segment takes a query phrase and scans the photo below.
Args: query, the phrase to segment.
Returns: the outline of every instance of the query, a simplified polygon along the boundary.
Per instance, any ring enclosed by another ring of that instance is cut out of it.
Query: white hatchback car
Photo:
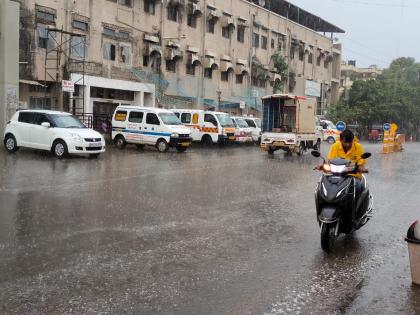
[[[101,153],[105,152],[105,140],[101,134],[93,130],[88,128],[78,119],[69,113],[45,110],[22,110],[15,113],[11,120],[6,125],[4,136],[4,143],[5,147],[8,152],[16,152],[20,147],[24,147],[51,151],[57,158],[62,158],[69,154],[89,154],[90,157],[96,158]]]

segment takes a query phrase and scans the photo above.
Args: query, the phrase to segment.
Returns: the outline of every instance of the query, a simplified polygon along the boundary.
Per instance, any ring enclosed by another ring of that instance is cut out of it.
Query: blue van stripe
[[[119,131],[128,133],[139,134],[151,135],[158,136],[166,136],[170,137],[171,135],[171,133],[158,132],[154,132],[135,130],[129,129],[117,128],[113,127],[112,130],[115,131]]]

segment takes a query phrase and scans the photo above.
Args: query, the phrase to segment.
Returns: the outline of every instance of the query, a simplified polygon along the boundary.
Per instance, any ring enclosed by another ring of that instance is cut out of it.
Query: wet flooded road
[[[385,156],[379,154],[381,147],[367,144],[366,149],[374,154],[368,164],[370,171],[368,178],[374,196],[376,212],[372,221],[353,235],[340,237],[330,255],[321,252],[319,241],[319,229],[316,224],[313,195],[319,174],[311,170],[318,161],[308,154],[301,158],[276,152],[272,159],[256,147],[194,148],[184,154],[172,153],[160,154],[152,150],[139,151],[134,148],[118,151],[111,148],[97,160],[72,158],[60,161],[45,153],[25,150],[9,155],[0,149],[0,313],[199,314],[325,314],[396,313],[413,314],[420,311],[420,289],[411,286],[406,245],[402,238],[410,223],[420,217],[418,186],[420,182],[417,158],[420,152],[420,145],[407,145],[406,152]]]

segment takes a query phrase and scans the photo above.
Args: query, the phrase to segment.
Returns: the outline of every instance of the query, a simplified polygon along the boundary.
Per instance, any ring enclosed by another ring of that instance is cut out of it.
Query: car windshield
[[[237,120],[236,118],[237,123],[240,128],[247,128],[249,127],[246,121],[242,119],[238,118]]]
[[[182,123],[177,116],[173,113],[160,113],[159,116],[162,120],[164,124],[169,125],[182,125]]]
[[[225,114],[216,114],[217,117],[219,121],[221,126],[224,127],[234,127],[233,121],[232,120],[229,115]]]
[[[50,117],[55,127],[62,128],[86,128],[86,127],[79,119],[74,116],[70,115],[64,115],[52,114],[54,115],[50,115]]]

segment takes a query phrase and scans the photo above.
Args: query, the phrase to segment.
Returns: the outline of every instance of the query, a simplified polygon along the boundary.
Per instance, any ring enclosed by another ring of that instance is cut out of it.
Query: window
[[[75,20],[73,20],[73,28],[85,31],[88,31],[88,23],[86,22]]]
[[[209,33],[213,33],[214,35],[215,23],[216,23],[215,19],[208,19],[207,22],[207,32]]]
[[[274,49],[275,47],[275,40],[273,39],[271,39],[271,49]]]
[[[196,112],[194,115],[193,113],[192,122],[194,124],[198,124],[198,120],[199,116]]]
[[[195,75],[195,68],[194,64],[191,64],[187,63],[186,66],[186,74],[191,75]]]
[[[55,19],[55,14],[47,12],[41,11],[42,10],[37,10],[36,12],[36,16],[37,20],[40,20],[54,23]]]
[[[103,32],[104,35],[112,37],[115,37],[116,33],[114,29],[108,27],[104,27]]]
[[[280,52],[281,50],[283,45],[283,41],[282,37],[278,37],[277,48]]]
[[[207,78],[211,79],[212,77],[212,72],[213,72],[212,68],[205,68],[204,73],[204,77]]]
[[[178,7],[173,5],[171,5],[167,7],[167,16],[168,20],[176,22],[178,21]]]
[[[121,6],[122,5],[130,7],[132,6],[132,0],[118,0],[118,2]]]
[[[120,45],[120,60],[121,62],[126,64],[130,64],[131,60],[131,47],[127,45]]]
[[[218,125],[216,118],[211,114],[205,114],[204,117],[204,122],[207,122],[212,124],[217,127]]]
[[[262,80],[259,80],[259,87],[264,88],[266,88],[266,83],[268,82],[264,79],[260,79]]]
[[[174,112],[175,116],[177,116],[179,118],[180,117],[180,113]]]
[[[299,51],[299,60],[302,61],[304,60],[304,56],[305,52],[303,48],[300,48]]]
[[[143,119],[144,112],[131,111],[129,115],[128,121],[130,122],[137,123],[142,123]]]
[[[72,57],[77,59],[78,58],[82,59],[86,58],[87,52],[87,48],[86,41],[85,37],[77,36],[72,36],[71,41],[71,55]]]
[[[152,15],[155,15],[155,0],[145,0],[144,3],[144,12],[148,13]]]
[[[50,109],[51,107],[51,103],[49,98],[45,98],[43,96],[42,98],[36,97],[30,97],[29,100],[29,108],[34,109]]]
[[[313,53],[309,53],[308,58],[308,63],[311,64],[313,63]]]
[[[33,113],[32,123],[37,125],[41,125],[43,122],[47,122],[51,123],[46,114],[40,113]]]
[[[237,38],[238,42],[244,43],[245,35],[245,27],[240,26],[240,27],[237,28]]]
[[[236,75],[236,83],[238,84],[242,84],[243,82],[243,76],[244,78],[243,74],[238,74],[240,75]]]
[[[31,112],[25,112],[21,111],[23,112],[19,112],[18,122],[28,123],[32,123],[33,119],[33,113]]]
[[[149,63],[149,56],[145,55],[144,57],[143,55],[143,65],[144,67],[148,67]]]
[[[54,48],[55,47],[54,43],[55,43],[54,37],[55,39],[55,32],[49,31],[48,31],[46,27],[42,25],[37,25],[37,35],[38,39],[37,44],[38,44],[38,48],[47,48],[50,50]]]
[[[259,34],[253,33],[253,47],[255,48],[259,48]]]
[[[114,44],[110,43],[105,43],[104,45],[103,54],[103,58],[107,60],[110,60],[115,61],[115,48],[116,48]]]
[[[169,72],[176,72],[176,60],[166,60],[166,70]]]
[[[324,68],[327,69],[328,69],[329,63],[326,59],[324,62]]]
[[[321,60],[322,56],[320,53],[317,58],[317,66],[320,66],[321,64]]]
[[[295,48],[292,46],[290,49],[290,59],[294,59],[295,55]]]
[[[197,18],[195,14],[188,14],[187,19],[187,25],[193,28],[196,28],[197,24]]]
[[[256,124],[255,123],[252,119],[245,119],[245,120],[249,127],[253,128],[257,128]]]
[[[222,27],[222,37],[227,38],[229,39],[230,37],[230,31],[229,26],[224,26],[226,27]]]
[[[120,110],[115,113],[114,120],[119,121],[126,121],[127,115],[127,111]]]
[[[148,113],[146,117],[146,124],[159,125],[160,125],[160,123],[159,119],[157,115],[153,113]]]
[[[118,38],[125,40],[129,40],[130,38],[130,33],[125,31],[119,31],[118,34]]]
[[[267,37],[265,36],[261,36],[261,48],[266,50],[267,48]]]
[[[187,124],[191,122],[191,114],[189,113],[182,113],[181,116],[181,122]]]
[[[221,81],[229,81],[229,71],[222,71],[221,74]]]

